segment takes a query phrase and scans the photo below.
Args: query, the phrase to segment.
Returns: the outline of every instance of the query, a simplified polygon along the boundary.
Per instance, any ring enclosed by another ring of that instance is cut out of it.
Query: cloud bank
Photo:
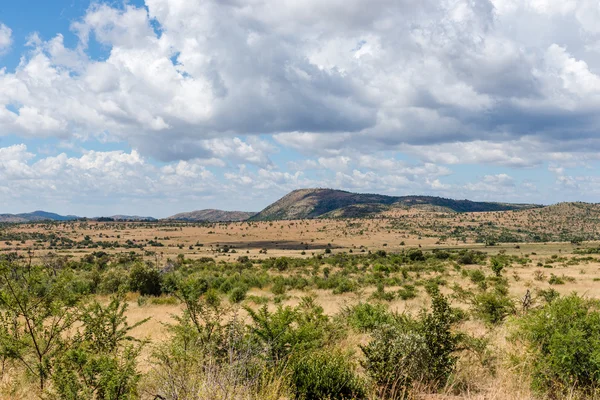
[[[118,175],[104,175],[115,184],[86,188],[119,194],[119,182],[162,181],[173,171],[172,184],[188,174],[200,180],[203,192],[221,193],[210,183],[212,178],[238,188],[246,184],[276,193],[301,185],[332,185],[354,190],[395,192],[420,191],[450,196],[491,197],[500,186],[503,199],[527,200],[530,193],[538,201],[562,199],[557,193],[568,184],[575,196],[597,179],[593,171],[582,175],[581,169],[594,169],[600,147],[600,24],[600,5],[595,0],[399,0],[301,1],[232,0],[224,1],[146,0],[144,8],[96,3],[64,33],[46,39],[32,33],[15,70],[0,69],[0,135],[11,135],[30,140],[72,140],[89,147],[96,141],[120,143],[129,149],[117,154],[90,151],[75,159],[60,155],[38,160],[21,146],[6,147],[1,150],[21,159],[2,160],[2,172],[22,194],[42,181],[51,186],[77,177],[91,157],[97,165],[115,166]],[[36,165],[45,161],[67,171],[52,184],[36,176]],[[472,176],[455,170],[459,165],[477,165],[499,169]],[[523,170],[539,169],[552,179],[537,187]],[[0,24],[0,53],[11,48],[11,29]],[[65,35],[76,35],[76,45],[65,46]],[[557,168],[574,168],[574,176],[556,173]],[[92,49],[100,46],[105,54],[97,55]],[[20,173],[10,167],[20,162]]]

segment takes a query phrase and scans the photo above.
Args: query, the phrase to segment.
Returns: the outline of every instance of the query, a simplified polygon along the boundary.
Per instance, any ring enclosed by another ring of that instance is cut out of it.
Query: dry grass
[[[105,250],[111,253],[126,253],[133,250],[148,260],[164,263],[182,253],[187,258],[213,257],[217,260],[234,261],[240,256],[248,256],[253,259],[278,256],[303,257],[320,254],[330,245],[334,252],[354,252],[383,249],[392,252],[419,246],[424,249],[445,248],[469,248],[495,253],[502,251],[513,255],[526,256],[532,261],[524,265],[515,264],[506,268],[503,273],[510,281],[510,294],[515,299],[521,299],[529,289],[534,295],[538,290],[552,288],[563,294],[574,292],[599,299],[600,258],[569,265],[575,246],[569,243],[521,243],[487,247],[473,242],[473,237],[468,237],[466,243],[452,239],[440,240],[440,227],[467,227],[489,222],[512,229],[528,228],[557,232],[572,221],[572,229],[597,230],[596,223],[587,222],[572,208],[556,207],[555,211],[545,209],[491,213],[450,214],[398,209],[385,213],[382,218],[369,220],[313,220],[216,224],[201,226],[122,223],[104,223],[26,224],[9,227],[8,232],[42,232],[80,241],[88,235],[93,241],[144,242],[157,239],[164,247],[146,246],[145,250],[155,252],[151,254],[139,249],[123,249]],[[489,337],[491,350],[496,356],[491,365],[483,365],[472,355],[462,355],[455,378],[442,394],[417,396],[424,399],[523,400],[532,398],[524,367],[511,364],[509,354],[514,350],[506,340],[506,327],[491,329],[479,322],[469,320],[460,328],[474,335]],[[157,344],[168,340],[167,323],[173,322],[172,315],[182,313],[182,306],[176,305],[138,304],[136,295],[130,295],[127,316],[131,324],[152,317],[132,332],[135,337]],[[197,390],[200,399],[285,399],[283,379],[274,379],[257,393],[240,386],[231,392],[224,392],[220,375],[199,377]],[[19,371],[7,364],[0,381],[0,398],[5,399],[32,399],[41,397]],[[329,290],[310,290],[327,315],[335,315],[346,305],[368,299],[375,288],[363,288],[359,293],[334,294]],[[422,288],[418,288],[418,297],[407,301],[397,299],[389,303],[390,310],[414,313],[429,304]],[[0,252],[16,251],[25,255],[28,248],[34,248],[34,258],[40,258],[49,251],[46,247],[37,247],[34,241],[29,240],[24,243],[1,241]],[[475,288],[474,284],[458,271],[448,268],[442,275],[448,283],[442,290],[446,294],[452,294],[450,288],[455,283],[464,288]],[[149,373],[143,384],[145,398],[152,398],[152,364],[150,360],[151,347],[147,347],[142,355],[141,370]],[[342,345],[359,355],[358,346],[366,342],[368,336],[355,334],[346,338]],[[283,305],[297,305],[308,292],[290,290]],[[62,255],[78,258],[100,249],[67,249],[57,251]],[[270,299],[269,307],[274,308],[273,295],[268,288],[250,290],[247,296],[263,296]],[[567,278],[564,285],[549,285],[550,274]],[[224,245],[234,247],[235,253],[218,253]],[[490,275],[490,269],[480,266],[464,266],[468,269],[480,268]],[[551,255],[559,255],[559,261],[552,260]],[[599,246],[596,242],[584,246]]]

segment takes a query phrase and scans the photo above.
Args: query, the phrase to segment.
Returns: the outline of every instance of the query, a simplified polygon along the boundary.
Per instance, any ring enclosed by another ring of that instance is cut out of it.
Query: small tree
[[[82,328],[75,336],[61,356],[57,358],[55,372],[52,378],[54,385],[54,392],[59,398],[70,400],[86,399],[93,400],[123,400],[135,398],[137,385],[140,375],[137,369],[137,358],[144,344],[129,335],[131,330],[149,320],[148,318],[132,325],[128,324],[125,314],[127,306],[123,295],[116,295],[106,307],[96,302],[87,307],[83,308],[81,318]]]
[[[64,348],[65,333],[70,329],[77,317],[76,305],[79,299],[73,290],[70,290],[71,274],[63,270],[58,271],[41,266],[21,265],[15,262],[0,262],[0,352],[3,357],[16,360],[22,364],[28,372],[37,377],[40,389],[44,390],[46,383],[52,372],[53,361]]]

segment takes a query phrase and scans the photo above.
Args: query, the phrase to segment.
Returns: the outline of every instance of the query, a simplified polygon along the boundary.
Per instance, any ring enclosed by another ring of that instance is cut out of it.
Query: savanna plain
[[[390,209],[370,217],[230,222],[226,223],[68,221],[0,224],[0,397],[4,399],[360,399],[600,399],[600,206],[580,203],[565,203],[547,207],[505,211],[460,213],[413,207]]]

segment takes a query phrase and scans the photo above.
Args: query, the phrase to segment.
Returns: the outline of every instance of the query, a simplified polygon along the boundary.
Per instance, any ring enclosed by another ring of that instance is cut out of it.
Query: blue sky
[[[600,124],[600,4],[592,0],[561,2],[550,0],[398,0],[217,1],[151,0],[123,1],[34,0],[0,5],[0,212],[23,212],[39,209],[82,215],[141,214],[162,217],[183,211],[206,208],[259,210],[291,190],[306,187],[326,187],[397,195],[422,194],[478,200],[544,203],[567,201],[596,202],[599,194]]]

